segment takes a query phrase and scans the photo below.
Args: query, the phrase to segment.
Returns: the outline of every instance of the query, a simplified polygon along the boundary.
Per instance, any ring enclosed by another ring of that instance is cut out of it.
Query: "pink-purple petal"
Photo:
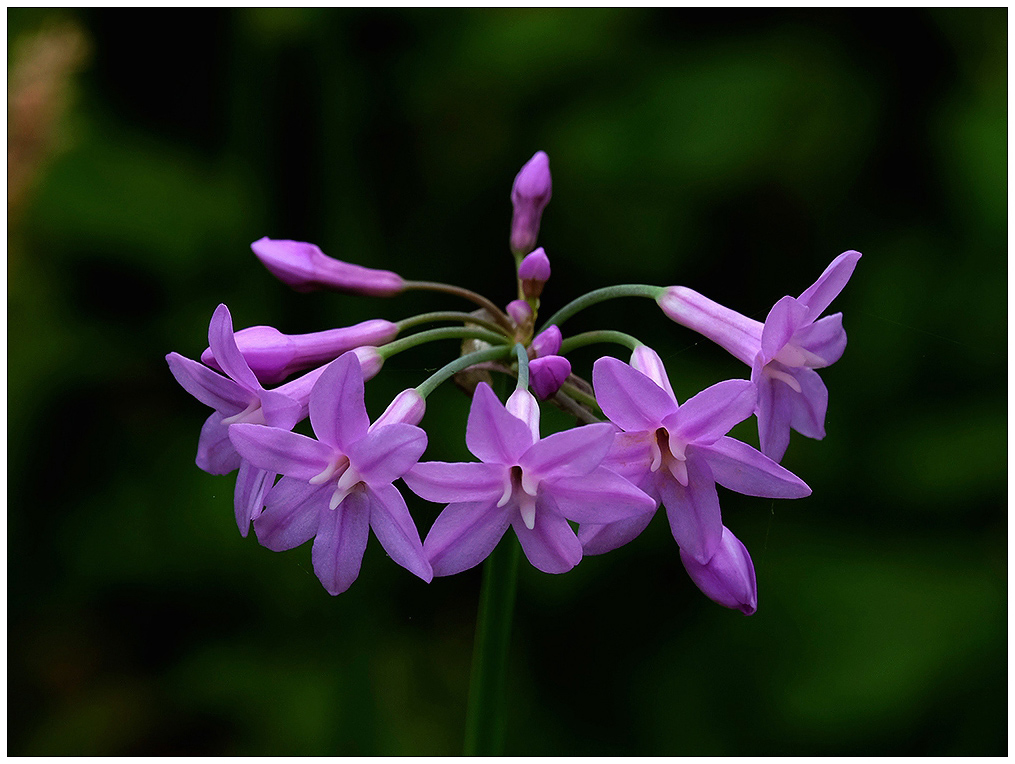
[[[825,317],[800,329],[795,338],[795,343],[810,353],[823,360],[823,364],[808,363],[813,368],[820,368],[833,364],[841,358],[847,343],[847,337],[842,325],[842,313],[837,313]]]
[[[382,427],[370,432],[360,439],[348,444],[346,451],[352,465],[360,474],[365,482],[375,487],[390,483],[402,476],[417,463],[419,458],[426,449],[427,441],[425,432],[419,427],[403,423],[397,423]]]
[[[739,610],[748,616],[754,614],[757,608],[757,587],[754,566],[747,549],[725,526],[722,530],[722,538],[718,550],[706,564],[701,563],[683,549],[680,550],[681,559],[689,575],[701,591],[712,600],[726,607]]]
[[[828,398],[828,391],[817,372],[810,369],[798,369],[794,375],[800,385],[802,392],[798,394],[794,393],[791,398],[792,411],[790,421],[793,428],[807,437],[821,440],[825,437],[825,431],[824,424],[827,410]]]
[[[503,493],[508,470],[502,465],[477,462],[465,463],[427,462],[417,464],[402,477],[415,494],[428,501],[440,503],[456,503],[498,500]]]
[[[174,352],[167,355],[166,359],[172,374],[185,390],[201,402],[228,416],[232,416],[245,410],[250,403],[256,400],[256,396],[235,382],[196,362]]]
[[[531,360],[530,365],[530,385],[535,393],[541,400],[545,400],[555,395],[571,373],[571,364],[565,357],[557,355],[549,355]]]
[[[215,475],[224,475],[238,468],[240,464],[241,458],[229,439],[228,426],[222,423],[223,415],[218,412],[213,412],[204,423],[200,434],[196,460],[197,466],[205,472]]]
[[[762,333],[761,344],[762,351],[766,359],[774,358],[785,345],[790,341],[797,330],[805,324],[808,313],[807,307],[790,296],[785,296],[776,303],[767,316]]]
[[[215,310],[209,326],[209,346],[220,368],[231,378],[243,387],[251,391],[258,391],[263,389],[238,348],[234,335],[231,317],[228,309],[224,304],[220,304]]]
[[[612,445],[602,465],[615,472],[636,485],[640,485],[649,472],[653,457],[652,445],[655,441],[655,432],[641,432],[625,433],[621,432],[616,434]]]
[[[639,515],[653,512],[657,506],[655,500],[620,476],[601,466],[589,474],[577,477],[560,477],[542,482],[539,489],[551,495],[559,512],[567,519],[581,523],[604,524],[627,519]]]
[[[608,453],[616,432],[612,425],[604,422],[586,425],[555,433],[537,442],[522,455],[520,463],[526,473],[542,478],[586,475],[598,467]]]
[[[593,382],[597,401],[608,418],[625,431],[655,430],[665,417],[677,410],[677,403],[667,392],[648,377],[630,366],[612,357],[603,357],[595,362],[593,370]]]
[[[432,526],[423,544],[424,551],[431,564],[435,576],[447,576],[472,568],[484,560],[493,550],[510,524],[509,513],[503,508],[496,507],[496,501],[452,503],[443,510]]]
[[[302,407],[300,402],[276,391],[263,390],[260,394],[262,413],[266,424],[270,426],[288,430],[292,429],[302,418]]]
[[[231,426],[229,432],[230,439],[241,456],[259,468],[301,480],[309,480],[324,471],[335,458],[336,453],[332,447],[309,437],[289,431],[260,425],[239,423]]]
[[[714,480],[706,462],[699,455],[688,453],[686,463],[689,484],[685,487],[672,478],[660,480],[658,485],[674,539],[680,548],[702,563],[707,562],[717,550],[721,540],[722,524],[720,507]]]
[[[394,486],[389,484],[370,488],[366,492],[370,506],[370,526],[381,545],[394,562],[429,583],[433,577],[432,568],[424,553],[417,528],[410,515],[403,497]]]
[[[467,424],[466,443],[471,453],[485,463],[516,464],[518,459],[533,443],[533,437],[527,423],[509,413],[486,383],[480,382],[475,391]]]
[[[772,498],[800,498],[810,495],[811,489],[797,476],[749,445],[729,437],[722,437],[709,446],[695,446],[695,452],[700,454],[707,462],[716,482],[726,488],[745,495]]]
[[[320,522],[312,549],[312,561],[315,572],[325,589],[332,595],[337,595],[347,590],[358,576],[369,535],[370,506],[366,494],[361,491],[352,491],[335,510],[323,510],[320,515]]]
[[[327,366],[314,386],[310,396],[309,413],[315,434],[323,442],[337,447],[344,452],[347,446],[363,437],[367,433],[369,421],[364,402],[364,382],[360,362],[353,351],[344,354]]]
[[[792,403],[789,397],[795,393],[788,385],[765,374],[763,370],[759,370],[752,376],[758,389],[758,402],[757,415],[761,450],[764,455],[777,462],[781,461],[789,444],[790,436],[790,420],[792,413]]]
[[[511,522],[527,558],[532,565],[545,573],[556,574],[567,572],[580,562],[582,555],[582,547],[571,527],[563,516],[557,513],[556,509],[549,497],[539,496],[537,500],[534,526],[531,530],[526,527],[519,513],[515,512]]]
[[[271,551],[285,551],[296,547],[310,540],[317,533],[321,514],[329,511],[328,506],[334,487],[328,484],[316,486],[303,481],[283,477],[269,490],[265,500],[265,508],[253,521],[254,529],[260,544]]]
[[[258,468],[246,461],[241,461],[237,475],[234,491],[234,510],[236,522],[242,537],[247,536],[251,522],[261,513],[266,495],[275,480],[276,474]]]
[[[686,443],[700,443],[707,444],[726,434],[731,428],[754,413],[757,402],[757,387],[749,380],[727,380],[711,386],[689,399],[672,415],[666,419],[665,423],[671,434],[675,434]]]
[[[849,250],[836,257],[820,276],[815,283],[803,292],[798,299],[808,307],[808,320],[813,321],[818,318],[844,287],[850,278],[861,255],[858,251]]]
[[[603,554],[618,548],[628,543],[641,534],[651,521],[655,514],[653,511],[633,516],[624,520],[601,525],[583,523],[579,527],[577,534],[585,555],[594,555]]]

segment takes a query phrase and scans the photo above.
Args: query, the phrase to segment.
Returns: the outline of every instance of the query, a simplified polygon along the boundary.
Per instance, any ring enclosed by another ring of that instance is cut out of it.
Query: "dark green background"
[[[192,463],[205,408],[177,387],[163,359],[170,350],[199,355],[214,306],[227,302],[238,326],[270,324],[295,333],[465,304],[425,294],[383,300],[291,292],[256,263],[248,244],[261,236],[310,240],[340,259],[471,287],[503,303],[512,297],[508,194],[514,174],[537,148],[549,152],[555,185],[540,235],[554,266],[543,306],[549,312],[591,288],[627,282],[687,285],[760,320],[782,294],[798,294],[844,249],[865,253],[839,300],[850,342],[843,360],[822,373],[831,393],[825,442],[794,436],[784,463],[813,487],[811,498],[780,502],[722,493],[725,521],[751,550],[758,571],[759,613],[748,619],[708,602],[686,577],[662,515],[631,545],[556,577],[523,567],[511,650],[508,754],[1005,754],[1007,750],[1006,291],[1006,9],[911,11],[262,11],[70,11],[92,47],[57,132],[60,151],[42,168],[24,216],[10,219],[8,267],[8,753],[23,754],[455,754],[461,749],[479,570],[425,585],[392,563],[372,539],[357,584],[331,599],[313,577],[308,547],[277,555],[238,535],[232,519],[232,479],[203,474]],[[660,350],[680,399],[747,368],[663,316],[649,300],[598,305],[566,327],[628,330]],[[367,389],[371,413],[456,353],[451,342],[397,357]],[[430,401],[430,458],[462,458],[466,398],[443,387]],[[55,14],[38,10],[8,12],[10,50]],[[424,535],[440,507],[410,503]],[[589,373],[592,350],[575,354],[575,371]]]

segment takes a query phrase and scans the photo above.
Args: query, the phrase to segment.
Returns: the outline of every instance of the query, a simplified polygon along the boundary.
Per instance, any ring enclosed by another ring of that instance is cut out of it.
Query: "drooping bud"
[[[512,251],[518,256],[533,250],[536,245],[542,212],[551,198],[552,184],[547,153],[538,150],[535,155],[524,165],[516,177],[512,188],[511,197],[514,212],[512,221],[510,241]]]
[[[370,427],[371,431],[379,427],[399,423],[404,423],[412,425],[418,425],[425,413],[426,408],[425,401],[418,391],[412,387],[398,394],[387,408]]]
[[[753,615],[757,609],[757,588],[755,572],[751,558],[744,545],[724,526],[719,547],[709,562],[701,564],[690,554],[681,549],[680,556],[686,570],[694,582],[705,595],[719,604],[732,609],[738,609],[746,615]]]
[[[506,311],[510,318],[514,321],[517,326],[524,326],[532,320],[532,309],[528,302],[519,299],[511,301],[506,307]]]
[[[552,325],[532,339],[530,347],[534,358],[541,358],[546,356],[555,355],[559,352],[562,342],[562,333],[557,325]]]
[[[556,355],[550,355],[532,360],[529,364],[530,384],[537,397],[544,400],[556,394],[571,372],[570,362],[566,358]]]
[[[363,346],[352,349],[360,362],[364,380],[370,380],[381,370],[384,360],[377,347],[369,346]]]
[[[647,376],[668,393],[676,401],[664,364],[656,351],[644,345],[639,345],[632,353],[630,364],[636,370]]]
[[[392,322],[380,319],[372,319],[353,326],[306,334],[287,335],[270,326],[253,326],[234,333],[237,346],[257,378],[262,384],[271,385],[279,383],[294,372],[330,361],[351,349],[364,345],[381,345],[391,341],[398,333],[398,327]],[[211,349],[207,347],[201,356],[202,362],[214,369],[221,370]]]
[[[550,262],[543,248],[539,247],[526,256],[519,265],[518,276],[521,282],[523,293],[527,299],[537,299],[542,293],[545,283],[549,280],[551,273]]]
[[[255,254],[272,274],[298,291],[303,292],[324,289],[346,293],[373,296],[391,296],[402,291],[404,287],[404,280],[394,272],[369,268],[344,262],[327,256],[315,244],[286,240],[274,240],[264,237],[250,245]]]

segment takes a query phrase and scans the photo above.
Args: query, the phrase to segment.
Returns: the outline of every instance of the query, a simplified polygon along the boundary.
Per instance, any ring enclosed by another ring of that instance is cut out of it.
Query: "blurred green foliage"
[[[835,308],[843,311],[851,342],[843,360],[823,374],[831,394],[825,442],[793,438],[785,463],[814,488],[809,499],[783,503],[723,493],[725,521],[750,548],[758,569],[760,612],[749,620],[708,602],[688,580],[661,516],[638,541],[556,578],[524,568],[512,645],[507,753],[523,755],[1005,755],[1006,745],[1007,10],[407,10],[53,11],[8,10],[9,89],[27,41],[69,22],[87,44],[88,59],[64,72],[23,207],[9,215],[8,252],[8,753],[25,755],[232,754],[455,754],[461,749],[479,570],[425,585],[392,564],[372,539],[358,583],[334,599],[314,579],[307,548],[274,555],[235,533],[231,479],[204,475],[192,462],[204,409],[174,384],[162,358],[170,350],[199,355],[214,305],[227,302],[238,325],[269,324],[297,333],[446,306],[428,295],[381,300],[290,292],[257,264],[247,245],[263,235],[316,241],[330,255],[414,277],[457,282],[504,302],[512,297],[508,193],[514,173],[537,148],[550,153],[555,189],[540,235],[555,268],[542,303],[551,311],[588,289],[619,282],[685,284],[757,318],[782,295],[799,293],[845,248],[866,254]],[[651,303],[602,304],[567,327],[631,330],[663,354],[680,398],[745,370],[723,352],[663,319]],[[454,388],[433,395],[427,420],[432,458],[462,459],[466,401]],[[367,388],[371,412],[456,352],[451,342],[437,351],[404,353]],[[424,534],[440,508],[419,501],[409,504]],[[588,373],[594,355],[580,351],[575,370]]]

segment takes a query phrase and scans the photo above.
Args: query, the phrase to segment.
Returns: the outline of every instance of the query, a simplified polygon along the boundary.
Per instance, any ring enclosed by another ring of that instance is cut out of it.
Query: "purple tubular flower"
[[[235,333],[236,344],[250,368],[262,384],[277,384],[294,372],[327,363],[347,351],[362,346],[373,346],[382,345],[394,339],[398,333],[398,327],[392,322],[380,319],[372,319],[353,326],[306,334],[287,335],[270,326],[256,326],[243,329]],[[201,354],[202,362],[214,369],[221,370],[210,347]]]
[[[523,294],[529,299],[535,299],[541,296],[545,283],[549,280],[551,273],[550,262],[541,246],[524,257],[518,268],[518,277],[521,281]]]
[[[571,372],[571,363],[565,358],[558,355],[549,355],[532,360],[529,365],[530,377],[530,383],[537,397],[542,400],[549,398],[556,394]]]
[[[404,475],[409,488],[426,500],[448,504],[436,520],[423,544],[436,576],[452,575],[477,565],[490,554],[509,526],[513,527],[530,563],[546,573],[565,573],[580,561],[583,549],[567,520],[603,524],[650,512],[656,505],[650,497],[601,464],[614,438],[615,428],[607,423],[591,424],[539,439],[539,408],[531,393],[517,389],[504,406],[486,383],[479,383],[473,399],[466,432],[467,447],[481,462],[465,463],[423,462]]]
[[[669,287],[659,299],[659,305],[671,319],[706,336],[752,368],[751,378],[758,389],[757,410],[761,451],[776,461],[782,460],[789,442],[791,428],[810,438],[823,439],[828,396],[827,389],[815,370],[831,365],[841,357],[847,342],[840,313],[818,318],[847,283],[862,254],[848,250],[834,259],[814,284],[796,298],[787,296],[778,301],[762,324],[716,303],[685,287]]]
[[[552,182],[547,153],[538,150],[533,156],[521,169],[515,179],[511,194],[513,209],[510,242],[512,251],[519,256],[534,249],[537,241],[542,213],[551,198]]]
[[[680,557],[688,574],[701,591],[712,600],[728,608],[737,609],[749,616],[757,611],[757,586],[754,566],[746,547],[724,526],[720,545],[711,560],[704,565],[681,549]]]
[[[265,237],[251,244],[252,250],[270,272],[298,292],[307,292],[319,289],[325,289],[344,293],[386,297],[397,294],[404,289],[404,281],[399,275],[390,271],[378,270],[347,263],[327,256],[315,244],[286,240],[275,240]]]
[[[562,343],[562,335],[560,329],[556,325],[552,325],[536,336],[530,345],[534,358],[540,358],[546,356],[558,354]]]
[[[709,387],[679,406],[666,379],[665,385],[615,358],[603,357],[594,364],[593,381],[598,402],[609,419],[622,430],[604,464],[625,477],[665,506],[671,531],[683,553],[705,566],[721,548],[723,528],[716,483],[743,494],[776,498],[795,498],[808,495],[811,491],[799,478],[751,447],[724,435],[736,424],[754,413],[757,389],[747,380],[728,380]],[[648,518],[637,518],[640,522],[630,521],[605,527],[582,526],[578,533],[587,554],[604,553],[633,539],[648,525]],[[636,352],[636,360],[665,376],[657,355],[649,351]]]
[[[228,437],[228,427],[235,422],[265,423],[281,429],[289,430],[306,414],[307,383],[300,378],[275,391],[264,390],[236,345],[228,307],[219,305],[212,317],[209,327],[209,344],[227,378],[175,352],[166,356],[171,372],[184,389],[200,401],[215,409],[202,428],[196,461],[199,468],[211,474],[226,474],[239,468],[234,499],[237,524],[242,535],[246,536],[251,519],[260,513],[265,490],[274,482],[275,475],[245,466]]]
[[[398,564],[429,583],[433,574],[402,496],[392,483],[416,463],[426,446],[426,434],[419,428],[400,421],[371,428],[364,403],[363,371],[355,354],[350,351],[328,365],[312,390],[309,403],[310,417],[317,439],[269,426],[242,423],[231,426],[229,436],[237,451],[255,467],[285,475],[266,497],[266,508],[253,522],[260,544],[275,551],[287,550],[314,538],[312,560],[317,577],[333,596],[345,591],[358,576],[370,528],[390,557]]]

